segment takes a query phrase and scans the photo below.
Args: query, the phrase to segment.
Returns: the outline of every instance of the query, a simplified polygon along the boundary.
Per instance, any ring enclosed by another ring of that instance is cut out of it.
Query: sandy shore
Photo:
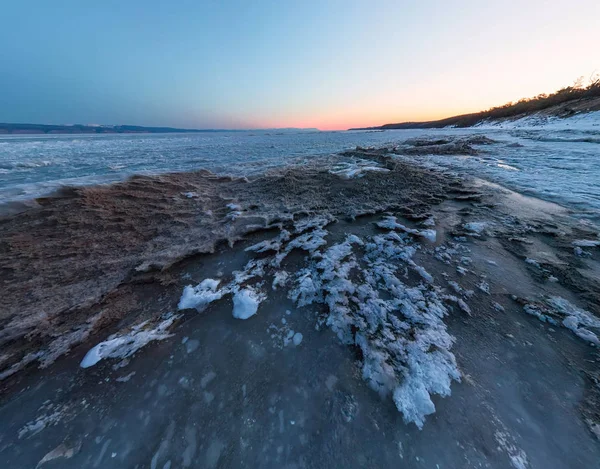
[[[250,179],[221,178],[207,172],[138,177],[112,186],[77,189],[39,201],[39,207],[0,220],[2,295],[0,376],[3,389],[0,458],[17,467],[58,464],[62,467],[380,467],[403,464],[410,467],[592,467],[600,456],[599,359],[600,271],[597,227],[572,219],[567,210],[478,180],[465,180],[402,162],[390,149],[360,149]],[[113,334],[142,341],[153,329],[155,340],[132,358],[122,349],[96,357],[91,368],[78,367],[90,348]],[[414,155],[438,145],[440,152],[462,152],[474,142],[428,142],[415,146]],[[242,302],[246,312],[258,309],[244,322],[231,316]]]

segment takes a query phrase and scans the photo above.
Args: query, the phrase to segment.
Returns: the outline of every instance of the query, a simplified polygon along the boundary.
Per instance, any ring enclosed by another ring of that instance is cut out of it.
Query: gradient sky
[[[327,130],[411,120],[425,120],[484,109],[524,97],[555,90],[600,69],[600,0],[545,1],[539,0],[471,1],[337,1],[125,0],[22,0],[6,1],[0,8],[0,122],[130,124],[206,128],[316,127]]]

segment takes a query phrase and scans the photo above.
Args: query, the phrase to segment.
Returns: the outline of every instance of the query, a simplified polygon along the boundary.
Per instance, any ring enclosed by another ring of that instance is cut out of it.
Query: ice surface
[[[147,323],[145,322],[133,327],[129,334],[112,336],[109,339],[98,344],[87,353],[79,365],[83,368],[87,368],[95,365],[101,360],[108,358],[127,358],[152,341],[166,339],[172,336],[168,330],[179,316],[177,315],[171,315],[170,317],[162,321],[155,327],[151,329],[146,329]]]

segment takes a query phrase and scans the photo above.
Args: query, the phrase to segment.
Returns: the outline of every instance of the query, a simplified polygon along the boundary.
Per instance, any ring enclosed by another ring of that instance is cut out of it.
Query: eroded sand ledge
[[[357,258],[364,254],[352,235],[364,243],[381,236],[397,236],[417,249],[409,259],[387,260],[407,267],[405,286],[434,292],[450,314],[444,321],[456,342],[447,351],[455,354],[463,379],[451,389],[470,388],[491,424],[490,442],[473,443],[471,458],[479,461],[488,446],[492,467],[503,467],[503,461],[533,467],[558,456],[555,449],[536,447],[540,443],[522,440],[505,407],[506,393],[498,391],[498,402],[482,397],[493,390],[493,377],[482,368],[481,354],[502,362],[515,354],[544,364],[564,355],[568,363],[555,363],[557,376],[576,374],[568,399],[561,389],[543,389],[569,440],[581,449],[576,462],[585,465],[599,450],[590,446],[598,420],[597,349],[589,345],[598,328],[568,318],[599,315],[598,246],[577,246],[577,241],[596,241],[598,234],[593,227],[572,221],[565,210],[476,181],[462,181],[448,175],[406,164],[385,150],[362,150],[313,161],[310,166],[288,168],[253,180],[221,178],[205,172],[134,178],[122,184],[77,190],[42,202],[44,206],[1,221],[4,290],[1,341],[3,353],[0,368],[6,377],[7,397],[16,389],[48,376],[48,372],[15,373],[31,362],[45,366],[79,343],[84,341],[60,367],[75,366],[89,348],[110,334],[149,320],[149,329],[176,310],[184,287],[216,276],[223,285],[235,278],[234,270],[247,271],[248,261],[266,259],[278,252],[273,243],[282,233],[316,217],[327,220],[324,226],[314,225],[309,230],[326,230],[312,251],[299,244],[280,269],[291,274],[275,291],[270,286],[279,269],[261,276],[244,278],[240,285],[264,290],[267,295],[254,318],[231,326],[238,329],[262,321],[270,331],[259,340],[256,329],[249,337],[263,347],[277,349],[290,333],[280,320],[273,329],[280,304],[306,312],[303,345],[323,338],[323,332],[314,331],[315,323],[327,324],[338,301],[326,300],[333,290],[323,286],[321,301],[300,302],[287,299],[308,259],[349,248]],[[202,308],[202,315],[186,308],[178,321],[193,321],[200,329],[215,327],[220,310],[231,310],[230,300],[222,299]],[[156,348],[148,347],[129,366],[140,376],[147,374],[145,354],[169,355],[169,347],[191,334],[188,326],[176,324],[170,330],[177,335]],[[339,403],[343,419],[334,425],[350,424],[371,394],[346,389]],[[67,426],[91,412],[72,403],[67,395],[59,399],[70,411],[49,412]],[[388,451],[395,444],[396,458],[408,449],[384,437],[381,463],[394,461]],[[506,371],[518,373],[517,388],[532,370],[510,358]],[[348,337],[343,326],[334,330],[343,343],[352,343],[361,324],[353,323]],[[364,370],[365,348],[355,357],[348,352],[348,369]],[[100,367],[100,376],[127,374],[109,360]],[[220,346],[205,335],[199,343],[205,353]],[[454,396],[441,401],[444,417],[456,403]],[[279,361],[270,351],[251,367]],[[567,401],[568,412],[553,408],[553,399]],[[259,242],[266,242],[270,249],[241,250]],[[345,277],[357,286],[364,281],[351,272]],[[97,377],[84,375],[82,390]],[[443,432],[443,425],[434,419],[429,425]],[[198,410],[202,415],[212,412],[206,397],[206,407]],[[87,391],[93,394],[102,403],[103,391]],[[175,370],[186,370],[185,364],[176,360]],[[387,416],[379,415],[379,424],[385,427]],[[361,386],[358,376],[347,387]],[[576,467],[561,459],[561,467]],[[435,229],[435,237],[421,234]],[[534,379],[550,379],[541,372]],[[526,398],[518,405],[532,406]],[[199,376],[197,388],[205,389]],[[478,335],[489,342],[478,343]],[[125,457],[123,466],[133,463]]]

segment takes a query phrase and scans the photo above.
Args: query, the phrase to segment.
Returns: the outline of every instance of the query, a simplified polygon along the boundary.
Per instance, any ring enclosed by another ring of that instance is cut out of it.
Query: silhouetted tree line
[[[561,89],[549,95],[545,94],[541,94],[535,97],[522,99],[515,103],[510,102],[502,106],[492,108],[479,114],[479,120],[488,118],[495,119],[511,117],[541,111],[545,109],[572,101],[577,101],[596,98],[600,97],[600,77],[596,77],[592,79],[589,85],[583,86],[583,76],[572,85]],[[574,111],[565,109],[565,114],[574,113]]]
[[[600,74],[596,74],[589,79],[589,84],[585,85],[584,77],[579,78],[573,85],[561,89],[551,94],[541,94],[532,98],[525,98],[515,102],[510,102],[502,106],[495,107],[481,112],[456,116],[436,121],[424,122],[410,122],[394,124],[387,124],[380,127],[373,127],[368,129],[400,129],[423,128],[440,128],[448,126],[469,127],[488,119],[495,119],[510,118],[542,111],[549,108],[567,103],[578,104],[583,101],[600,97]],[[566,117],[577,112],[566,105],[561,114],[562,117]]]

